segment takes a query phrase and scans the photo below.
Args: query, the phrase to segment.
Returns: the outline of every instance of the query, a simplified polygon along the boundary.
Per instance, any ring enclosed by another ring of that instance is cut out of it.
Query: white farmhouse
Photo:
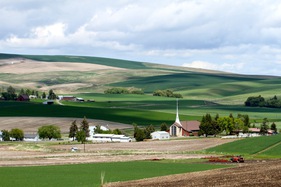
[[[168,132],[164,131],[156,131],[152,133],[151,134],[152,139],[155,139],[153,140],[158,139],[159,140],[170,139],[170,134]]]

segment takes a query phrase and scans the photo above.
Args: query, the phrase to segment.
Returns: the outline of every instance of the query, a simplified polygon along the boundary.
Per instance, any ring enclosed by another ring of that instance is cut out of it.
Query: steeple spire
[[[178,125],[182,126],[180,122],[178,108],[178,100],[177,98],[177,102],[176,113],[176,118],[175,123],[180,124]]]

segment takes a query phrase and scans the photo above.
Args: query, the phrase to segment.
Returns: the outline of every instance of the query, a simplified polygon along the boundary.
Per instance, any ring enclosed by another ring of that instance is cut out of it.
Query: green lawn
[[[280,134],[278,135],[268,136],[264,136],[251,138],[247,138],[228,143],[211,148],[210,148],[205,151],[212,153],[231,154],[256,155],[262,154],[263,155],[273,156],[277,156],[281,159],[280,149],[280,145],[277,144],[281,142],[281,136]],[[279,146],[274,146],[274,145],[278,145]]]
[[[110,182],[134,180],[153,177],[160,176],[206,170],[229,167],[231,166],[222,165],[186,163],[171,163],[144,161],[135,161],[133,162],[126,162],[104,163],[84,164],[49,166],[19,167],[0,167],[1,185],[6,187],[23,186],[38,187],[51,186],[55,187],[57,186],[61,187],[66,186],[66,187],[77,186],[100,186],[101,180],[101,175],[104,174],[104,182]]]

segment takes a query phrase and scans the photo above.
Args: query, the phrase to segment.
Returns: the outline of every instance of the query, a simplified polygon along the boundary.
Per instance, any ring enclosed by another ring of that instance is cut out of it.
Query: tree
[[[15,128],[13,129],[11,129],[10,133],[10,137],[15,139],[17,141],[22,141],[24,137],[24,133],[21,129]]]
[[[3,141],[10,141],[10,134],[8,130],[2,130],[2,135]]]
[[[233,130],[234,129],[233,118],[229,117],[219,117],[217,121],[219,126],[220,126],[221,130],[226,132],[226,134],[230,134]]]
[[[86,136],[85,131],[81,130],[80,130],[76,133],[76,137],[77,141],[82,143],[83,145],[86,141]]]
[[[203,116],[199,127],[200,131],[200,134],[205,134],[206,138],[209,134],[210,135],[214,134],[212,125],[212,118],[210,114],[205,114],[207,115]]]
[[[160,127],[160,130],[163,131],[168,131],[168,127],[166,123],[162,123]]]
[[[19,92],[20,95],[25,94],[25,92],[23,88],[20,90],[20,94]]]
[[[257,107],[258,106],[264,106],[265,104],[265,99],[260,95],[257,97],[248,97],[246,101],[245,102],[245,106]]]
[[[155,129],[153,125],[150,125],[148,126],[144,129],[145,139],[151,139],[151,133],[155,131]]]
[[[100,125],[96,125],[94,132],[94,133],[98,134],[102,134],[103,132],[103,130],[102,130]]]
[[[50,90],[49,91],[48,99],[52,99],[52,100],[56,99],[56,95],[52,89]]]
[[[277,128],[275,123],[273,122],[271,125],[270,129],[273,130],[274,133],[277,133]]]
[[[268,130],[268,122],[267,118],[264,118],[260,128],[260,133],[263,135],[267,134]]]
[[[42,94],[42,99],[45,99],[46,97],[46,93],[44,91]]]
[[[29,96],[30,94],[31,96],[31,92],[32,93],[30,89],[27,89],[25,93],[25,94]]]
[[[136,133],[135,131],[136,136],[136,138],[135,136],[136,141],[143,141],[145,138],[145,134],[143,129],[137,128]]]
[[[72,137],[74,142],[74,139],[76,136],[76,134],[78,130],[78,128],[76,124],[76,120],[74,120],[71,125],[69,131],[69,136],[71,139]]]
[[[238,118],[242,120],[244,125],[245,126],[249,127],[250,125],[250,121],[249,123],[250,119],[249,121],[249,116],[247,115],[238,114],[237,117]]]
[[[38,99],[39,97],[39,92],[37,91],[35,91],[35,94]]]
[[[16,91],[12,86],[9,86],[7,89],[7,91],[2,93],[3,98],[6,100],[15,100],[17,96]]]
[[[60,129],[58,126],[52,125],[46,125],[48,126],[43,126],[38,129],[38,131],[39,137],[43,139],[48,138],[50,141],[53,138],[61,138],[61,134]]]
[[[137,124],[134,123],[133,126],[134,124],[134,137],[136,140],[137,141],[143,141],[145,139],[145,135],[144,130],[139,128],[137,125]]]
[[[114,134],[121,135],[122,134],[121,130],[117,128],[118,129],[115,129],[111,132]]]
[[[86,136],[87,137],[91,136],[89,134],[89,124],[85,116],[84,117],[84,118],[82,122],[81,123],[80,130],[84,131]]]

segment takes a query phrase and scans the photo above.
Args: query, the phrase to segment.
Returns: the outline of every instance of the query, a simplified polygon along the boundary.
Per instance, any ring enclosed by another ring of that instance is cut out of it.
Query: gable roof
[[[173,125],[178,126],[176,127],[182,128],[186,131],[190,132],[193,131],[198,131],[200,130],[199,125],[200,127],[200,122],[198,121],[181,121],[181,123],[180,121],[181,125],[175,122]]]
[[[29,100],[29,96],[25,94],[22,94],[18,96],[21,97],[25,100]]]

